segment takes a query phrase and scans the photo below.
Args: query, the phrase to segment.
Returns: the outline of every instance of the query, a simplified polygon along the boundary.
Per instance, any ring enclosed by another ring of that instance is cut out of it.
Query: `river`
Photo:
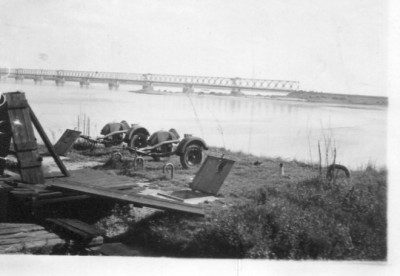
[[[364,167],[369,164],[379,167],[386,166],[387,108],[378,106],[338,105],[292,101],[255,97],[244,97],[220,96],[176,93],[165,95],[150,95],[128,92],[140,88],[135,86],[121,85],[119,90],[109,90],[106,84],[90,84],[90,88],[80,88],[79,84],[68,82],[62,87],[56,87],[54,82],[46,81],[39,85],[34,85],[32,80],[25,80],[21,83],[3,79],[0,83],[0,92],[23,91],[51,140],[55,142],[67,128],[75,129],[78,124],[78,116],[90,118],[90,133],[94,136],[99,135],[102,127],[108,122],[125,120],[129,123],[139,123],[148,128],[150,132],[162,129],[175,128],[180,134],[189,133],[203,138],[210,145],[253,154],[257,156],[276,157],[311,162],[318,162],[318,142],[321,146],[322,154],[325,155],[326,141],[330,141],[337,150],[336,162],[352,168]]]

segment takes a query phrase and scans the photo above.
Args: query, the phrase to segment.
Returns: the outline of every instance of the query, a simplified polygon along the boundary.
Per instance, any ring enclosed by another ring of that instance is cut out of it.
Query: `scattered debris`
[[[152,157],[155,161],[159,161],[163,157],[169,157],[173,155],[179,155],[182,167],[186,169],[192,167],[200,165],[203,160],[203,150],[207,150],[208,148],[204,140],[198,137],[186,134],[184,135],[184,139],[180,140],[180,136],[175,129],[171,129],[168,131],[157,131],[150,136],[148,130],[141,126],[137,125],[132,125],[132,127],[127,130],[117,130],[96,138],[92,138],[85,135],[79,136],[90,143],[90,148],[94,149],[97,144],[103,144],[106,146],[119,145],[123,142],[125,142],[129,145],[122,148],[127,150],[137,156],[147,156]],[[110,126],[108,130],[112,130]],[[125,134],[125,137],[121,136]]]
[[[156,194],[167,198],[169,198],[180,202],[184,202],[185,201],[181,198],[173,196],[163,193],[158,193]]]
[[[74,242],[73,246],[79,248],[89,248],[102,245],[103,243],[103,238],[101,234],[95,227],[76,219],[52,218],[46,219],[46,221],[52,224],[51,229],[55,232],[59,232],[60,236],[66,235],[68,237],[73,237]]]
[[[209,155],[204,162],[190,185],[191,189],[213,195],[217,194],[225,179],[229,173],[235,161],[221,157],[217,157]]]
[[[28,254],[38,252],[43,252],[45,251],[52,252],[55,248],[64,246],[67,243],[57,235],[48,231],[42,226],[36,224],[20,223],[0,223],[0,254],[20,253],[24,253]]]
[[[55,151],[58,155],[63,156],[69,151],[73,144],[80,136],[81,132],[79,131],[67,129],[56,143],[54,146]]]
[[[333,164],[329,166],[328,165],[327,174],[327,179],[333,179],[335,175],[336,175],[341,172],[343,172],[347,178],[350,178],[350,172],[345,166],[338,164]]]
[[[280,170],[279,173],[282,178],[285,174],[284,170],[284,166],[283,163],[279,163],[281,164],[278,166],[280,166]]]
[[[163,172],[164,174],[170,172],[171,176],[171,179],[173,179],[174,175],[174,165],[172,163],[168,163],[164,165],[163,168]]]

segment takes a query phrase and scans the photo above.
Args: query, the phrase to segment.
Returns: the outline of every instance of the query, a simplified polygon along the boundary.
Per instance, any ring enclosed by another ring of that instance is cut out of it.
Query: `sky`
[[[0,0],[0,67],[49,69],[82,70],[117,72],[207,76],[291,80],[300,82],[300,89],[327,92],[387,96],[387,62],[388,10],[386,1],[370,0],[147,0]]]

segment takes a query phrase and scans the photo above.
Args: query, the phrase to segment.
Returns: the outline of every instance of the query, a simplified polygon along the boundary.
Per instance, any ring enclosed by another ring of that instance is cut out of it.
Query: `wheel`
[[[350,178],[350,173],[348,169],[345,166],[337,164],[335,164],[329,166],[327,172],[327,178],[329,179],[333,179],[334,177],[345,176],[346,178]]]
[[[182,156],[181,154],[180,160],[182,167],[185,169],[199,165],[202,161],[203,160],[203,156],[202,147],[196,144],[193,144],[188,146],[185,150],[185,151]]]
[[[147,138],[148,136],[144,134],[140,134],[140,133],[133,136],[129,143],[129,146],[133,148],[142,148],[147,146]]]

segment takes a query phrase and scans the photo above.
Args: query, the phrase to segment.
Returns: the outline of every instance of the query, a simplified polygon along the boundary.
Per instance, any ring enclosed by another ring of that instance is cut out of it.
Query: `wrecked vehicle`
[[[150,135],[150,132],[145,128],[138,124],[133,124],[129,127],[125,120],[120,123],[109,123],[105,126],[100,133],[104,135],[94,139],[87,136],[81,135],[81,137],[91,142],[94,148],[97,143],[103,144],[107,147],[111,146],[120,145],[123,141],[129,146],[125,147],[132,153],[143,156],[151,156],[155,161],[159,161],[163,157],[168,157],[174,155],[179,155],[182,167],[185,169],[196,166],[201,164],[203,160],[203,150],[207,150],[208,148],[204,140],[200,138],[191,135],[185,134],[183,139],[181,141],[178,132],[174,129],[170,129],[169,131],[159,130]]]
[[[180,162],[183,168],[187,169],[201,164],[203,160],[203,150],[207,150],[208,148],[204,140],[198,137],[186,134],[184,138],[180,140],[176,130],[172,129],[168,131],[158,131],[152,134],[146,141],[146,146],[141,148],[131,147],[126,147],[129,151],[137,155],[150,156],[156,161],[159,161],[161,157],[168,157],[174,155],[178,155],[180,158]]]
[[[108,147],[115,145],[118,145],[122,143],[124,138],[124,135],[130,128],[129,124],[125,121],[121,121],[120,123],[114,122],[107,123],[102,129],[100,134],[104,136],[102,137],[98,137],[97,140],[101,143]]]

